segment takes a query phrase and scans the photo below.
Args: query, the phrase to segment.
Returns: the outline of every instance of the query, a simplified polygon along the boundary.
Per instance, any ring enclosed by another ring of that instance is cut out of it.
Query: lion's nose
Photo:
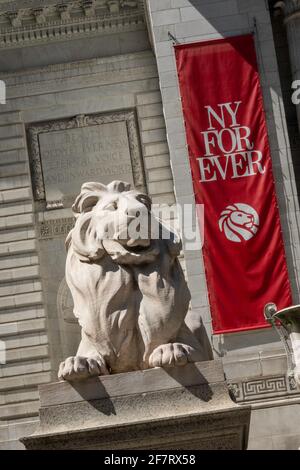
[[[129,208],[125,210],[125,214],[130,217],[139,217],[141,215],[141,211],[139,209],[135,208]]]
[[[140,211],[136,210],[138,211],[132,210],[134,211],[128,211],[127,216],[130,218],[138,218],[140,215]]]

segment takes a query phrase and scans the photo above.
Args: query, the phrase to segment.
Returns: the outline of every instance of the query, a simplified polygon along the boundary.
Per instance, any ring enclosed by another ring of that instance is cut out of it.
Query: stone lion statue
[[[159,366],[164,367],[211,359],[211,348],[200,317],[189,310],[190,294],[178,258],[181,248],[181,242],[176,233],[166,228],[151,212],[151,198],[131,188],[130,183],[115,181],[108,185],[92,182],[84,184],[72,207],[77,222],[66,239],[67,254],[66,269],[66,279],[74,301],[74,314],[78,319],[83,334],[76,356],[67,358],[59,367],[58,379],[75,380],[92,376],[151,368]],[[154,227],[158,236],[152,237]]]

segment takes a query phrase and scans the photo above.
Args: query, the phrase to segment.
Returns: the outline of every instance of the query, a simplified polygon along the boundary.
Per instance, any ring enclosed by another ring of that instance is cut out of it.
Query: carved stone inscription
[[[105,184],[114,179],[121,179],[133,183],[133,178],[126,125],[125,121],[92,126],[39,134],[39,139],[46,197],[46,201],[54,201],[72,198],[77,194],[83,182],[89,180],[98,180]]]
[[[131,182],[138,190],[145,191],[145,183],[143,166],[139,143],[137,125],[134,111],[128,111],[95,115],[80,115],[74,118],[30,125],[28,129],[28,138],[34,195],[36,200],[45,201],[47,209],[56,209],[62,207],[70,207],[83,182],[88,181],[101,181],[104,185],[113,180],[121,180]]]

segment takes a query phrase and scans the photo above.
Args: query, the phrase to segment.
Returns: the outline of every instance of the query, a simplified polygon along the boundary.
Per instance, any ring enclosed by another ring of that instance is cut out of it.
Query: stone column
[[[284,21],[286,25],[288,42],[290,59],[291,65],[292,77],[293,81],[296,80],[300,80],[300,0],[285,0],[283,8],[285,16],[285,20]],[[298,127],[300,133],[300,105],[297,106]]]

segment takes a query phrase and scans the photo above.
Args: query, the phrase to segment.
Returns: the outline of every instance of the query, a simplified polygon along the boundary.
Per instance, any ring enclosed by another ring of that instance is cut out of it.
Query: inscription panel
[[[114,179],[120,179],[133,183],[133,178],[126,125],[124,121],[118,122],[53,132],[41,133],[39,139],[46,198],[47,201],[73,199],[80,191],[81,184],[92,179],[107,184]]]
[[[41,201],[46,201],[48,209],[56,209],[62,207],[70,207],[82,184],[87,181],[98,181],[107,184],[116,179],[120,179],[131,183],[139,189],[145,191],[145,180],[134,110],[118,113],[101,115],[79,116],[69,120],[62,120],[30,126],[28,130],[28,139],[30,154],[33,188],[35,199]]]

